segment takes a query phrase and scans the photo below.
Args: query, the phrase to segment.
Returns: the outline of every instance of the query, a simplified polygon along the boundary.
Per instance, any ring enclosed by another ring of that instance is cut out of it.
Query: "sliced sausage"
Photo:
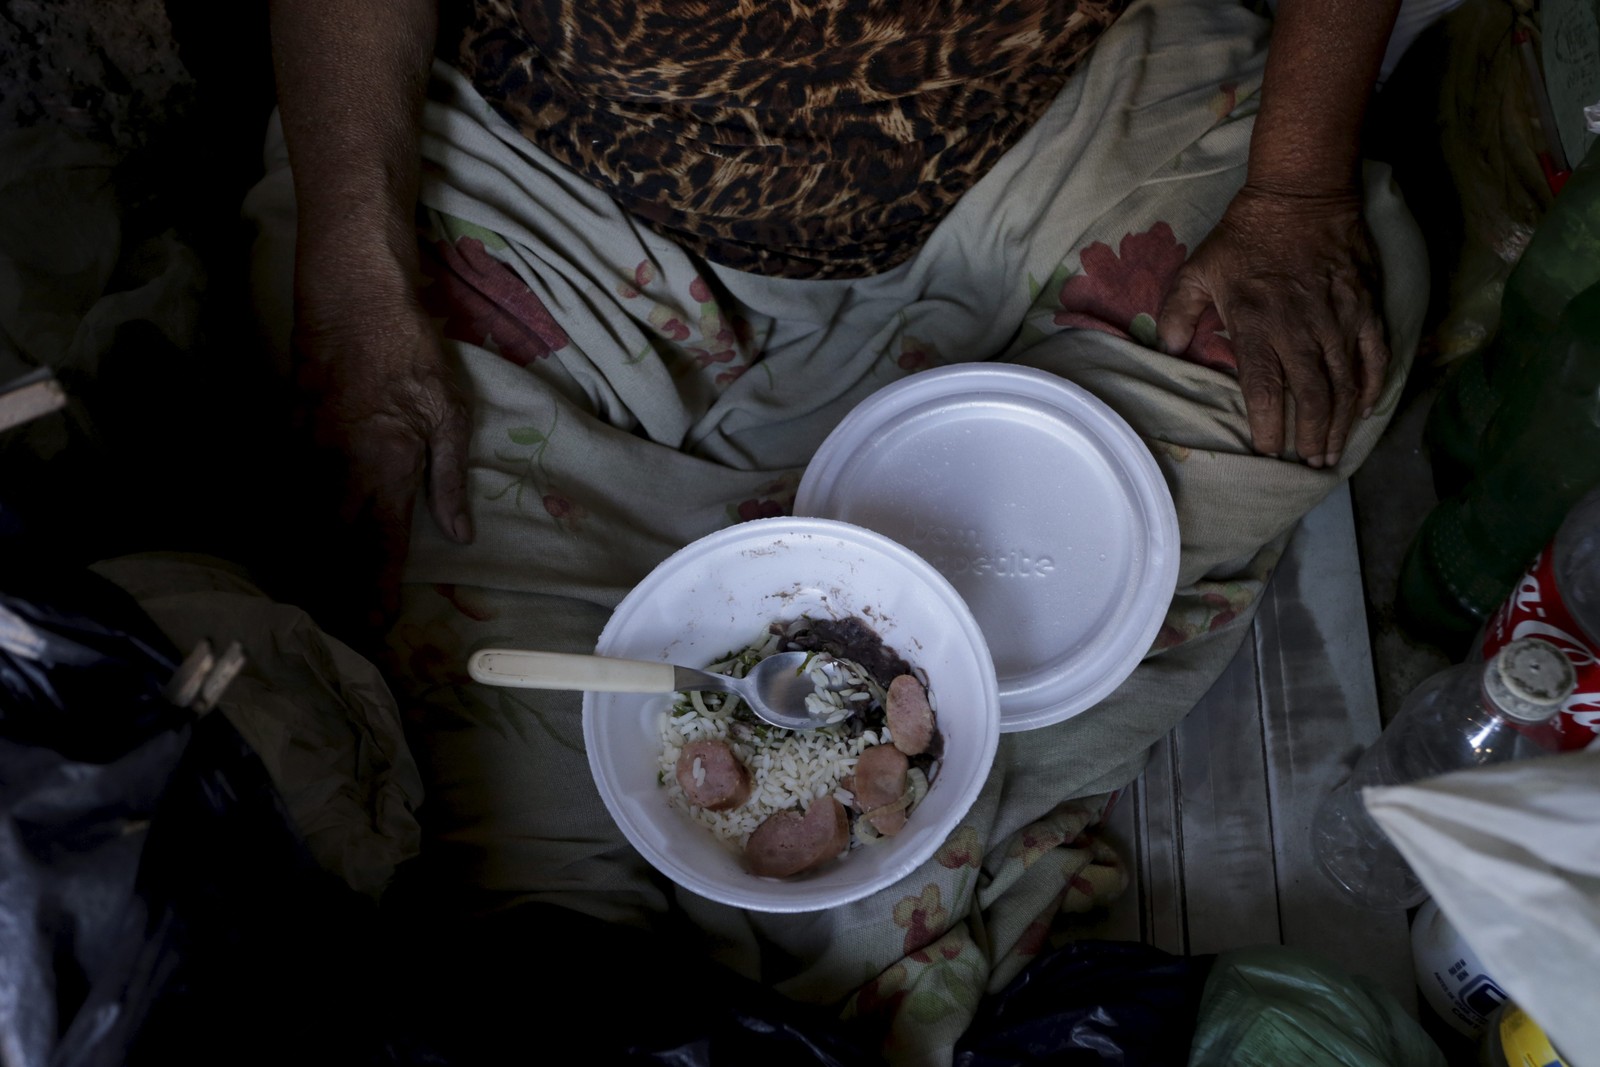
[[[885,710],[894,746],[909,757],[928,751],[936,732],[935,716],[930,706],[925,689],[917,678],[906,673],[894,678],[887,691]]]
[[[853,789],[856,806],[879,833],[887,836],[898,833],[906,823],[908,817],[904,808],[872,814],[874,810],[898,802],[906,791],[909,762],[906,756],[893,745],[877,745],[864,750],[858,758],[854,772]]]
[[[748,799],[752,786],[751,775],[726,742],[718,740],[696,740],[684,745],[676,765],[676,777],[690,804],[714,811],[727,811],[738,807]]]
[[[792,810],[779,812],[767,818],[751,835],[744,849],[750,870],[757,875],[772,877],[788,877],[813,868],[838,855],[848,847],[850,835],[848,815],[840,803],[830,795],[813,801],[803,816]]]

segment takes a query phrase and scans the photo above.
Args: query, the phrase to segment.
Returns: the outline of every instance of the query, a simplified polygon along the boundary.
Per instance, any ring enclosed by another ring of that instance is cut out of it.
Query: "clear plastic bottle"
[[[1553,576],[1566,612],[1588,639],[1590,648],[1600,650],[1600,488],[1596,488],[1575,507],[1559,530],[1552,548]]]
[[[1375,910],[1405,910],[1429,897],[1420,880],[1367,811],[1360,794],[1364,787],[1404,784],[1461,769],[1543,754],[1549,751],[1526,731],[1548,722],[1571,692],[1576,679],[1571,662],[1554,646],[1536,637],[1506,644],[1490,663],[1463,663],[1430,677],[1409,694],[1399,713],[1357,763],[1350,778],[1323,800],[1312,819],[1312,842],[1319,866],[1352,903]]]
[[[1552,538],[1566,513],[1600,481],[1600,286],[1598,282],[1570,301],[1555,332],[1529,367],[1517,391],[1507,396],[1484,434],[1484,454],[1474,478],[1459,495],[1442,500],[1424,521],[1403,562],[1397,592],[1396,609],[1407,628],[1458,651],[1504,599],[1529,561]]]

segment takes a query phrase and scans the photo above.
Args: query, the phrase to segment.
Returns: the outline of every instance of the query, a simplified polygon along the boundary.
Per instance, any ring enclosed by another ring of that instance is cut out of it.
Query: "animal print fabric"
[[[720,264],[767,275],[807,278],[860,276],[882,272],[908,258],[951,207],[1033,123],[1127,0],[463,0],[454,14],[455,61],[494,108],[536,144],[664,235]]]

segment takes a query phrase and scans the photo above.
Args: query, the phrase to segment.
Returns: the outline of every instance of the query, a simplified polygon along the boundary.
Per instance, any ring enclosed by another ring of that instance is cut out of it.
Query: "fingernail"
[[[470,543],[473,538],[473,531],[470,518],[463,512],[455,517],[453,524],[453,531],[455,539],[461,543]]]
[[[1326,464],[1330,467],[1336,466],[1342,456],[1342,452],[1330,452],[1325,457]]]
[[[1361,418],[1369,418],[1373,412],[1373,407],[1367,406],[1361,413]]]
[[[1307,457],[1306,462],[1311,468],[1321,468],[1323,465],[1323,457],[1319,455],[1316,455]]]

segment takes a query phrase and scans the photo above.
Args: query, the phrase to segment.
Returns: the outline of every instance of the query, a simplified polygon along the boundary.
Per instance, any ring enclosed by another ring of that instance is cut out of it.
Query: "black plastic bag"
[[[175,665],[165,642],[127,597],[88,576],[22,570],[19,553],[7,559],[5,588],[0,591],[0,869],[0,1032],[17,1067],[62,1063],[119,1063],[131,1038],[130,1015],[119,998],[106,1003],[102,978],[127,986],[137,982],[131,950],[143,944],[148,917],[134,890],[145,833],[168,779],[188,744],[189,718],[160,698],[160,687]],[[96,1056],[95,1048],[115,1045],[116,1055]],[[41,579],[49,583],[48,597],[40,594]]]
[[[1186,1063],[1203,992],[1215,956],[1178,957],[1139,943],[1087,940],[1071,943],[1036,960],[999,995],[986,1000],[955,1051],[954,1067],[1014,1067],[1018,1065],[1112,1065],[1116,1067],[1181,1067]]]
[[[198,1058],[227,1063],[328,1061],[372,1043],[351,1028],[368,1024],[371,1012],[342,983],[369,942],[360,899],[320,871],[306,853],[262,764],[220,713],[199,720],[161,695],[178,662],[173,649],[124,592],[87,571],[56,567],[13,537],[0,544],[0,870],[0,1038],[8,1067],[190,1062]],[[326,1037],[308,1045],[312,1030],[332,1025]]]

